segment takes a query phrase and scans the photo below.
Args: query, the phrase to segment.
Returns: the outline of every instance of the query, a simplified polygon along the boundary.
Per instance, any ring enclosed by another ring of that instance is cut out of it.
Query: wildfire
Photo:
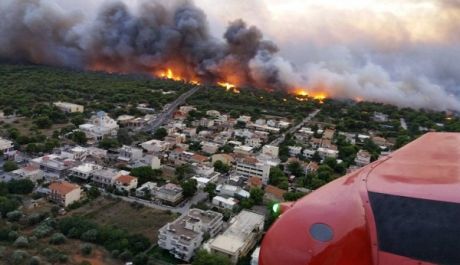
[[[306,101],[310,99],[308,98],[312,98],[316,100],[320,101],[320,103],[324,103],[322,102],[328,97],[326,93],[324,92],[316,92],[310,93],[303,89],[296,89],[294,92],[295,96],[296,94],[296,99],[300,101]]]
[[[238,94],[240,93],[239,89],[237,89],[236,85],[226,82],[218,82],[217,84],[222,87],[226,89],[226,91],[231,91]]]
[[[177,81],[184,81],[184,79],[179,76],[174,74],[173,70],[170,68],[169,68],[165,70],[167,71],[163,71],[158,74],[158,76],[162,78],[169,79]]]
[[[154,73],[154,75],[160,78],[168,79],[176,81],[181,81],[196,85],[200,85],[200,82],[197,80],[193,79],[189,79],[182,76],[178,74],[171,68],[168,68],[165,70]]]

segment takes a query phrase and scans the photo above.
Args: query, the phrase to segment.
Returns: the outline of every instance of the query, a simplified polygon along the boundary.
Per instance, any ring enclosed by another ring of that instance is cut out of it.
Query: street
[[[308,115],[307,117],[298,124],[297,125],[292,127],[284,133],[282,134],[276,139],[269,143],[269,145],[276,146],[277,146],[283,142],[284,141],[287,134],[291,134],[300,129],[304,124],[308,122],[318,114],[320,110],[318,109]]]
[[[175,100],[169,104],[168,108],[167,109],[162,111],[156,119],[151,122],[146,126],[145,125],[144,131],[153,133],[157,129],[166,121],[170,118],[171,118],[173,114],[180,105],[185,103],[186,99],[188,98],[198,91],[200,88],[199,86],[195,86],[195,87],[181,95]]]

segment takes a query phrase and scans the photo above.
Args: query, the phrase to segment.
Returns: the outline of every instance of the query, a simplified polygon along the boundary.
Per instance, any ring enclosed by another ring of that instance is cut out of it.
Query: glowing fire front
[[[295,89],[293,93],[296,95],[296,99],[300,101],[306,101],[310,98],[312,98],[321,102],[322,103],[326,98],[327,100],[328,96],[325,92],[308,92],[307,90],[303,89]]]

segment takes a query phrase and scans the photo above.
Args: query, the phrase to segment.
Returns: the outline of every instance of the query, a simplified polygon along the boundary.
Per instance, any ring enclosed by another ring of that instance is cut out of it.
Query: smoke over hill
[[[426,67],[419,71],[412,71],[411,67],[416,68],[427,62],[417,62],[418,55],[414,49],[395,49],[393,57],[378,56],[369,49],[361,49],[370,56],[361,56],[360,60],[345,52],[332,60],[309,61],[297,66],[282,57],[276,44],[264,38],[261,30],[238,19],[229,23],[221,39],[211,34],[205,12],[190,1],[145,1],[134,7],[122,2],[108,2],[100,5],[96,14],[70,11],[50,0],[5,0],[0,3],[0,57],[42,64],[72,67],[83,69],[130,73],[147,73],[162,77],[171,68],[176,76],[184,80],[205,83],[225,82],[241,86],[253,86],[271,90],[307,91],[310,95],[321,93],[334,98],[347,98],[387,103],[416,108],[430,108],[440,110],[460,110],[460,100],[450,92],[459,86],[458,80],[451,77],[460,66],[446,66],[444,72],[450,82],[447,86],[440,76],[418,74],[425,71]],[[460,22],[457,5],[445,0],[442,5],[453,14],[450,18]],[[406,62],[394,62],[410,67],[397,70],[397,76],[390,70],[394,57]],[[314,57],[315,53],[308,48],[301,55]],[[332,54],[340,54],[342,50],[332,50]],[[460,40],[455,38],[449,41],[454,44]],[[405,53],[412,52],[413,58]],[[425,54],[425,48],[418,53]]]

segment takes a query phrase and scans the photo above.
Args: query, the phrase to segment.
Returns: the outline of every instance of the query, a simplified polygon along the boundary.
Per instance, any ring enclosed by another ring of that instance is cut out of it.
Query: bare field
[[[154,242],[157,241],[158,229],[175,218],[175,215],[167,212],[146,207],[138,208],[131,206],[131,204],[126,202],[113,199],[109,199],[101,197],[77,209],[70,212],[71,215],[76,215],[85,217],[101,225],[112,225],[120,228],[125,229],[131,233],[138,233],[145,236]]]

